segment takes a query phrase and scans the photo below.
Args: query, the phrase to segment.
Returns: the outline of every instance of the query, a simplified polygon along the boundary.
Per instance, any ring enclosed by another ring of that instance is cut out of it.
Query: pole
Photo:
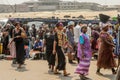
[[[75,8],[75,0],[74,1],[74,10]]]
[[[15,9],[14,11],[16,14],[16,7],[17,7],[15,3],[15,7],[14,5]]]

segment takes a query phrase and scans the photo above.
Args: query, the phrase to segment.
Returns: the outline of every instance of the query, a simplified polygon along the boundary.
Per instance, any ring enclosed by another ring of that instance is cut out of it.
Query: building
[[[99,5],[101,4],[86,2],[79,2],[75,0],[73,1],[69,1],[53,0],[39,0],[37,1],[32,0],[25,2],[21,4],[13,5],[5,5],[1,4],[0,7],[0,13],[15,12],[36,12],[45,11],[49,11],[64,10],[87,10],[85,9],[89,10],[96,11],[116,10],[120,11],[120,7],[119,5],[113,6]]]
[[[25,4],[18,4],[20,5],[15,5],[14,10],[16,12],[28,12],[29,11],[29,7]]]
[[[29,13],[30,12],[34,12],[38,11],[39,3],[38,5],[39,1],[28,1],[23,3],[23,4],[27,5]]]
[[[3,13],[14,12],[14,6],[1,4],[0,7],[0,13]]]
[[[40,0],[36,1],[30,1],[23,3],[27,5],[28,5],[30,11],[53,11],[58,9],[59,1],[60,0]]]
[[[96,11],[103,10],[103,7],[100,5],[96,3],[90,3],[84,2],[70,1],[61,1],[59,4],[59,10],[74,10],[87,9]]]
[[[78,9],[77,5],[78,3],[77,2],[67,1],[61,1],[60,0],[58,9],[61,10],[71,10]]]
[[[39,0],[38,6],[39,4],[38,11],[54,11],[58,9],[59,1],[60,0]]]

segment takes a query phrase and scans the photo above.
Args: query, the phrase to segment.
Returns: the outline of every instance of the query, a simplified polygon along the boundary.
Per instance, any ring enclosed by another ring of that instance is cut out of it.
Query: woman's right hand
[[[20,38],[22,36],[16,36],[16,38]]]
[[[56,50],[53,50],[53,54],[56,54]]]

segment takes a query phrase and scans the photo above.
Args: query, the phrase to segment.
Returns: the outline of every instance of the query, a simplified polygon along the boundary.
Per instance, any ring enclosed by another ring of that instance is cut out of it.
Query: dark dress
[[[14,39],[16,46],[16,60],[18,64],[24,64],[25,57],[24,56],[25,54],[24,49],[24,45],[23,38],[19,37],[21,38],[14,38]],[[14,29],[14,37],[22,35],[21,34],[22,30],[21,30],[17,33]]]
[[[47,34],[45,35],[46,45],[46,55],[48,63],[48,65],[53,65],[54,67],[55,63],[55,55],[52,53],[53,49],[54,37],[55,36],[51,34]]]
[[[36,28],[33,28],[33,38],[34,36],[36,40]]]
[[[3,37],[2,41],[3,43],[3,54],[8,55],[9,55],[9,50],[7,46],[8,46],[9,40],[9,35],[4,34]],[[8,32],[9,34],[9,29],[7,29],[3,32]]]
[[[58,42],[61,40],[58,40],[58,33],[55,33],[55,41],[57,42],[56,46],[56,50],[58,61],[57,67],[55,67],[59,70],[65,70],[66,62],[65,56],[62,50],[62,46],[57,45],[61,42]]]
[[[9,50],[7,46],[9,42],[9,36],[3,36],[3,54],[8,55],[9,55]]]

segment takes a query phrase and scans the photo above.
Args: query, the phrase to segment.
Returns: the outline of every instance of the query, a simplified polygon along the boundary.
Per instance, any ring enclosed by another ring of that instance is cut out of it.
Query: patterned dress
[[[55,32],[55,36],[54,40],[55,40],[57,44],[56,45],[56,49],[57,55],[56,53],[57,58],[57,60],[56,58],[57,64],[56,65],[58,70],[65,70],[66,62],[65,56],[62,49],[64,45],[65,46],[67,43],[67,39],[63,32],[64,31],[57,30],[56,34]]]
[[[113,41],[112,38],[109,33],[105,32],[102,31],[100,34],[100,44],[98,53],[99,53],[97,64],[98,68],[110,69],[116,67],[116,63],[113,56],[113,46],[110,44],[114,42]],[[105,42],[105,40],[106,40],[106,41]]]
[[[82,33],[80,36],[79,42],[78,45],[78,50],[77,57],[78,57],[80,61],[76,69],[75,73],[80,74],[85,76],[88,75],[89,67],[90,65],[91,55],[92,57],[90,43],[89,38],[87,34]],[[82,58],[82,51],[81,46],[83,46],[83,51],[85,56],[86,57]]]

